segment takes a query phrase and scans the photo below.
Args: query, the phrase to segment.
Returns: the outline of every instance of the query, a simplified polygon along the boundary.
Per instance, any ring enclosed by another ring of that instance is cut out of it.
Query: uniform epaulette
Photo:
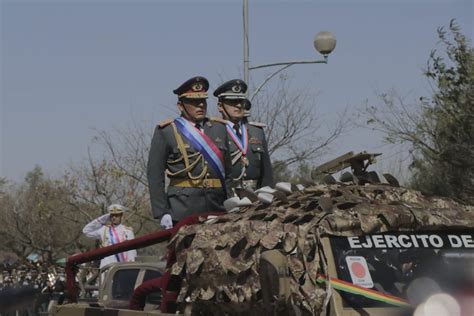
[[[254,126],[262,128],[265,128],[267,125],[263,123],[257,122],[250,122],[247,124]]]
[[[169,119],[166,119],[162,121],[157,125],[161,128],[167,127],[166,126],[173,122],[173,119],[167,118]]]
[[[129,226],[124,225],[122,224],[124,227],[125,228],[131,231],[133,231],[133,228]]]
[[[227,122],[226,120],[218,117],[212,117],[211,116],[210,121],[214,122],[218,122],[224,124],[228,123]]]

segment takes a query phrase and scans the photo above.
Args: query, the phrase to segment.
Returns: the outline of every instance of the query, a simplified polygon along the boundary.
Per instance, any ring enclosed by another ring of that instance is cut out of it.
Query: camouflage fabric
[[[298,307],[306,314],[319,314],[323,308],[327,293],[325,285],[316,282],[317,274],[326,274],[320,239],[326,235],[349,236],[395,231],[412,231],[474,228],[474,207],[459,204],[452,200],[426,196],[420,192],[381,184],[360,186],[351,184],[335,184],[331,185],[315,185],[287,196],[281,194],[269,206],[258,203],[251,207],[243,208],[237,212],[220,216],[211,224],[196,225],[182,228],[170,242],[169,247],[177,251],[177,261],[172,268],[172,274],[183,277],[183,282],[178,301],[187,303],[194,302],[204,306],[218,305],[229,309],[252,306],[253,312],[261,308],[258,268],[260,253],[270,249],[279,249],[288,257],[291,288],[290,303]],[[240,304],[217,304],[223,302]]]

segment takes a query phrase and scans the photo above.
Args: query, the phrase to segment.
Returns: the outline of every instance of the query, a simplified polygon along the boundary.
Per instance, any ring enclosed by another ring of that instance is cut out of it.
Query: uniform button
[[[244,173],[244,176],[247,176],[247,173]]]
[[[261,148],[259,147],[256,149],[261,150]]]
[[[210,176],[210,173],[205,174],[208,176]]]

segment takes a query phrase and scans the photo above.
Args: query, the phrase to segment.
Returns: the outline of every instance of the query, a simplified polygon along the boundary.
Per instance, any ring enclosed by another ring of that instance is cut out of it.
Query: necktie
[[[241,129],[240,131],[240,126],[238,124],[234,124],[234,126],[233,127],[236,132],[236,134],[240,140],[242,138]]]
[[[198,123],[196,123],[195,126],[198,130],[202,132],[202,126]]]

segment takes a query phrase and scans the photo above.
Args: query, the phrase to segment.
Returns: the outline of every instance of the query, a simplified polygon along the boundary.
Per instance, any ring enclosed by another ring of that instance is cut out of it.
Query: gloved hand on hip
[[[161,220],[160,225],[162,229],[169,229],[173,227],[173,223],[172,218],[170,214],[166,214],[162,216]]]

